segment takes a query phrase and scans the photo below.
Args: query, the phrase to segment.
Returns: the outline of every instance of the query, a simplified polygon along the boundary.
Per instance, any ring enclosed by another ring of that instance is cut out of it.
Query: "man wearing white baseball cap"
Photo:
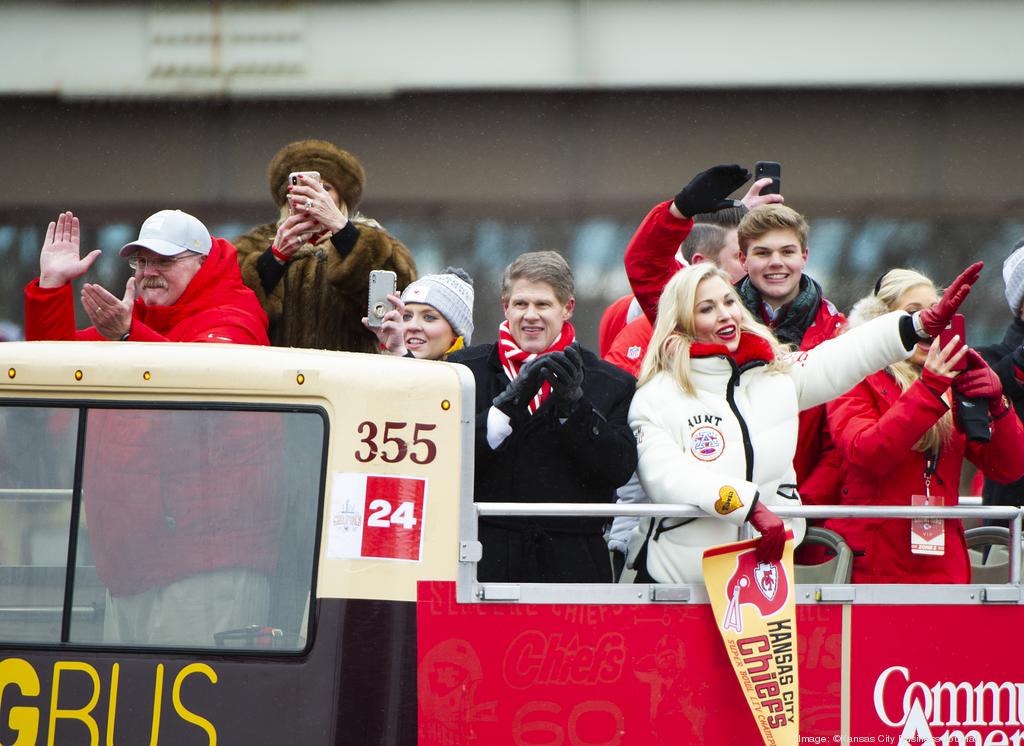
[[[180,210],[162,210],[149,217],[142,225],[138,239],[120,248],[134,272],[121,299],[97,284],[84,283],[80,296],[83,307],[93,326],[75,331],[71,282],[88,272],[101,252],[97,249],[81,257],[79,219],[68,211],[49,224],[40,256],[40,277],[25,288],[26,339],[76,340],[218,342],[268,345],[266,317],[254,293],[242,283],[235,248],[225,239],[213,238],[200,220]]]
[[[241,412],[230,420],[204,419],[204,434],[217,448],[202,450],[187,443],[198,421],[187,411],[180,420],[171,415],[109,410],[97,415],[100,423],[86,441],[83,459],[85,517],[97,573],[107,589],[103,620],[105,641],[122,643],[214,646],[216,631],[265,624],[269,606],[269,575],[276,561],[272,546],[281,509],[271,453],[282,432],[279,419]],[[269,345],[266,317],[253,291],[242,283],[235,247],[223,239],[213,238],[199,219],[178,210],[163,210],[147,218],[137,239],[119,249],[134,271],[121,299],[96,284],[84,283],[79,297],[93,326],[76,331],[71,282],[87,273],[101,251],[80,255],[80,220],[68,211],[49,224],[40,256],[40,276],[25,288],[27,340],[210,342]]]

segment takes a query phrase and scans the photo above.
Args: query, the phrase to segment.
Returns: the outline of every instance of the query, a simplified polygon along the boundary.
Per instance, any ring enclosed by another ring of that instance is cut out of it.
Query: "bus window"
[[[74,472],[78,410],[44,407],[0,406],[0,571],[0,642],[56,642],[60,640]]]
[[[83,460],[78,565],[86,568],[89,555],[95,561],[95,583],[87,571],[75,584],[73,607],[103,605],[102,625],[72,619],[70,642],[160,646],[298,649],[304,646],[304,610],[311,586],[324,431],[322,419],[315,413],[194,409],[92,409],[88,411]]]
[[[6,436],[0,471],[0,571],[6,575],[0,587],[0,642],[33,642],[259,650],[302,650],[305,645],[316,545],[326,431],[321,411],[254,411],[222,407],[134,408],[95,405],[80,410],[33,407],[0,408],[0,425],[7,434],[18,432],[17,442]],[[80,454],[80,492],[75,492],[75,453]],[[73,574],[67,573],[68,554],[76,556]],[[77,446],[79,417],[84,422],[81,446]],[[73,593],[65,594],[66,577],[73,577]]]

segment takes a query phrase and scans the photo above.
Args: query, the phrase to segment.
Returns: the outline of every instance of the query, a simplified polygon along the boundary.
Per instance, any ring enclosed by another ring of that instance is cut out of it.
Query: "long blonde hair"
[[[697,290],[701,283],[713,277],[721,278],[733,294],[741,314],[740,332],[754,334],[766,340],[773,350],[775,359],[768,367],[775,370],[785,370],[786,366],[780,359],[785,351],[769,328],[756,321],[744,305],[733,287],[727,274],[711,262],[702,262],[680,270],[667,284],[659,301],[657,319],[649,346],[641,368],[637,386],[641,387],[662,371],[668,371],[681,389],[691,396],[695,391],[690,376],[690,348],[695,340],[695,310]]]
[[[878,316],[899,309],[900,298],[908,291],[918,287],[926,287],[939,292],[933,282],[926,276],[912,269],[897,268],[888,271],[881,277],[874,293],[858,301],[853,307],[850,314],[850,326],[856,326]],[[949,441],[953,430],[952,412],[948,411],[913,445],[913,450],[920,452],[933,452]],[[908,390],[912,384],[921,377],[923,367],[906,360],[888,366],[886,370],[894,379],[902,392]]]

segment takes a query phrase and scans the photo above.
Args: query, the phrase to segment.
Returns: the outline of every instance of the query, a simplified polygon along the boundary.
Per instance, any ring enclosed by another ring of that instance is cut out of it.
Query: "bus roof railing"
[[[885,518],[919,519],[923,518],[954,519],[1007,520],[1009,524],[1009,585],[1021,585],[1021,573],[1022,509],[1010,506],[961,505],[955,506],[838,506],[773,505],[771,509],[782,518],[852,518],[856,519]],[[613,517],[620,516],[686,518],[708,517],[707,513],[695,506],[645,503],[537,503],[477,502],[472,504],[477,517]],[[474,562],[480,557],[476,531],[476,521],[472,521],[472,536],[463,536],[462,560]],[[470,544],[475,545],[472,551],[468,548]],[[475,583],[475,568],[472,574]]]

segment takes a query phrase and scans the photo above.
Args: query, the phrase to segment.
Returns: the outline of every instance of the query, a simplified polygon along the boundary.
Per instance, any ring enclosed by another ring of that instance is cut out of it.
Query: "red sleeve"
[[[98,340],[103,339],[93,327],[76,332],[75,325],[72,285],[69,283],[57,288],[40,288],[38,279],[34,279],[25,288],[25,339],[30,341],[45,340],[69,341],[74,340]]]
[[[689,218],[679,219],[673,216],[669,209],[672,201],[667,201],[654,207],[643,220],[630,241],[625,253],[624,260],[627,277],[637,299],[651,323],[655,323],[658,302],[663,289],[681,266],[675,256],[680,245],[692,230],[693,220]]]
[[[601,317],[599,325],[599,356],[603,358],[607,354],[614,339],[625,326],[628,312],[634,297],[630,294],[621,297],[607,307]]]
[[[983,472],[986,477],[1000,484],[1008,484],[1024,476],[1024,460],[1021,456],[1024,451],[1024,427],[1011,406],[1003,415],[993,420],[991,441],[981,444],[968,441],[965,456]]]
[[[607,354],[603,359],[637,378],[654,329],[644,315],[626,325],[614,339]]]
[[[902,462],[917,441],[948,409],[946,403],[918,380],[885,412],[881,414],[873,399],[868,382],[862,382],[852,390],[827,405],[829,428],[837,448],[850,467],[862,470],[876,477],[883,477]]]

